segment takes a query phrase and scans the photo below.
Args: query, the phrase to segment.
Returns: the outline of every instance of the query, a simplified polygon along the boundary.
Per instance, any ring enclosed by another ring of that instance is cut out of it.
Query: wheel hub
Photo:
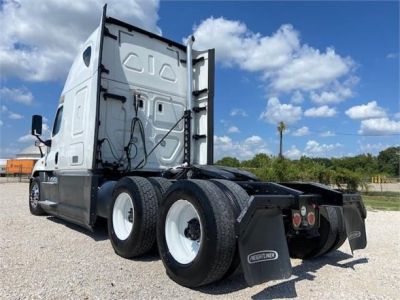
[[[128,221],[131,223],[133,223],[133,210],[131,207],[128,213]]]
[[[185,237],[191,240],[195,241],[199,241],[201,236],[200,224],[198,219],[197,218],[193,218],[187,223],[187,227],[185,228],[184,233]]]

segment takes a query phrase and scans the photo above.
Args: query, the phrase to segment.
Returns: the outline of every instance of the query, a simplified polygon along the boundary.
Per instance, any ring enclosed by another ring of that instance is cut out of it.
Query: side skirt
[[[42,207],[49,213],[53,215],[86,228],[91,229],[96,220],[96,214],[97,194],[99,177],[88,172],[76,173],[61,172],[57,173],[54,172],[51,176],[44,175],[40,176],[42,181],[41,186],[41,200],[43,203]],[[45,203],[51,203],[52,205],[46,207]]]

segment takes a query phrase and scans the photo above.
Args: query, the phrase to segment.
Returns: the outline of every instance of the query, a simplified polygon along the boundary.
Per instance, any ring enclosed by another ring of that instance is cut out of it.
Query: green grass
[[[385,210],[400,211],[400,193],[390,192],[371,192],[367,193],[363,193],[361,198],[365,201],[364,202],[368,209],[369,208],[381,210]]]

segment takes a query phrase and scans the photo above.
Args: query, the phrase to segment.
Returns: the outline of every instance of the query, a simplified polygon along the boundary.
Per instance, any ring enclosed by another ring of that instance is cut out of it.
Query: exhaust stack
[[[187,45],[187,52],[186,50],[187,56],[186,60],[187,66],[187,78],[188,82],[187,91],[187,107],[186,109],[191,111],[192,109],[192,98],[193,80],[193,76],[192,55],[192,46],[195,40],[194,36],[192,35],[188,38]]]

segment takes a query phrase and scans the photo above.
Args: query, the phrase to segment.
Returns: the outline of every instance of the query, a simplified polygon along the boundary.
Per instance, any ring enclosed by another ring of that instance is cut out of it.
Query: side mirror
[[[42,116],[38,115],[33,115],[32,118],[31,134],[35,136],[40,136],[42,133]]]

